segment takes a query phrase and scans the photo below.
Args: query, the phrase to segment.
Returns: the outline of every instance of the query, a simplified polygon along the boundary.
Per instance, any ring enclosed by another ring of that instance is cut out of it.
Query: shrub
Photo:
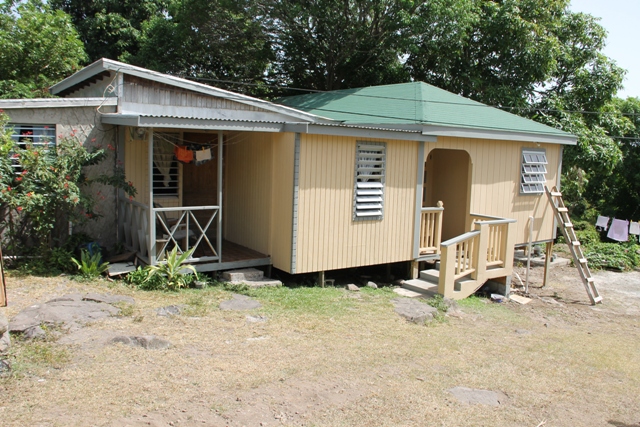
[[[640,257],[637,252],[640,248],[637,244],[631,243],[622,244],[620,243],[596,243],[586,247],[584,253],[589,262],[589,266],[593,269],[615,269],[623,271],[632,270],[640,265]]]
[[[183,265],[193,252],[193,248],[179,256],[177,254],[177,248],[174,247],[171,252],[167,255],[165,262],[154,266],[148,266],[143,269],[139,267],[134,271],[127,275],[124,282],[143,290],[163,290],[174,291],[183,288],[190,287],[197,279],[197,274],[195,268],[190,265]]]
[[[108,269],[109,265],[107,262],[102,262],[102,255],[98,250],[91,255],[87,249],[81,249],[81,260],[80,262],[74,258],[71,258],[71,261],[76,264],[80,272],[80,276],[86,279],[93,279],[99,276]]]

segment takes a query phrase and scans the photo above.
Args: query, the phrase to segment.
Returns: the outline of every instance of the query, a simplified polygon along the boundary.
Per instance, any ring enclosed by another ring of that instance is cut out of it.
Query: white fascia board
[[[433,142],[437,142],[437,136],[424,135],[419,132],[413,131],[403,131],[388,129],[384,129],[353,126],[339,125],[334,126],[330,125],[324,125],[308,124],[308,134],[313,134],[367,138],[403,140]]]
[[[169,117],[153,117],[119,114],[104,114],[102,117],[102,123],[131,126],[161,128],[191,129],[196,130],[217,130],[240,131],[282,132],[284,127],[284,123],[270,123],[248,122],[227,120]]]
[[[108,70],[105,65],[106,63],[112,61],[102,58],[87,66],[65,79],[49,88],[50,93],[55,95],[78,84],[79,84],[95,75]]]
[[[528,132],[519,132],[469,128],[425,125],[422,131],[423,135],[429,135],[455,137],[515,141],[569,145],[576,145],[578,139],[574,136],[567,133],[567,136]]]
[[[18,109],[41,108],[58,108],[81,107],[115,106],[116,106],[118,102],[117,98],[36,98],[34,99],[10,99],[0,100],[0,109]]]

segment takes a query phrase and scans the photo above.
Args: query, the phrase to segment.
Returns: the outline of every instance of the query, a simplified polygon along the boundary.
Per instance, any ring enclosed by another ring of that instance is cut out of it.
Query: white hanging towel
[[[604,229],[605,230],[609,229],[608,228],[609,217],[602,216],[598,216],[596,224],[596,227],[600,227]]]
[[[212,159],[211,153],[211,149],[207,148],[207,149],[200,150],[196,150],[195,153],[195,163],[196,165],[200,165],[207,162]]]
[[[612,222],[611,226],[608,232],[607,237],[613,240],[623,242],[628,241],[629,225],[629,221],[625,220],[619,220],[614,218]]]
[[[640,235],[640,223],[632,221],[631,220],[629,230],[629,234],[636,235]]]

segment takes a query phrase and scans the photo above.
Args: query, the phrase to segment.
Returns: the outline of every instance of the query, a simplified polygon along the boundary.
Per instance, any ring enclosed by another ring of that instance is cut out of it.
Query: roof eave
[[[536,132],[508,130],[486,129],[430,125],[424,125],[422,131],[423,135],[428,135],[469,138],[514,141],[568,145],[577,145],[577,137],[567,133],[563,134],[551,134]]]

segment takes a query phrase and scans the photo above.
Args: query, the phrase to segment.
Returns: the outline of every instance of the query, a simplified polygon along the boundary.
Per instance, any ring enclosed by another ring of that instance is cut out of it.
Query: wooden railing
[[[137,252],[139,258],[142,259],[145,263],[149,263],[149,253],[148,249],[150,245],[149,236],[149,207],[140,203],[124,198],[120,198],[119,203],[119,221],[118,225],[121,242],[127,249]]]
[[[421,210],[420,235],[419,245],[420,255],[436,254],[440,253],[441,234],[442,226],[443,207],[423,207]]]
[[[439,276],[438,292],[446,297],[458,299],[465,298],[473,293],[489,279],[511,276],[513,269],[513,255],[515,240],[515,220],[472,214],[474,230],[442,243],[441,248],[441,264]]]
[[[176,247],[179,254],[195,249],[188,262],[220,261],[221,247],[222,242],[218,232],[217,216],[219,212],[219,206],[167,207],[151,207],[122,197],[119,201],[119,235],[122,242],[125,247],[136,252],[139,258],[147,264],[155,265],[166,257],[167,252]]]
[[[156,239],[152,243],[155,247],[155,251],[152,250],[151,261],[153,263],[164,259],[168,251],[176,246],[178,254],[194,249],[192,256],[187,260],[191,262],[220,261],[221,240],[217,235],[217,223],[216,218],[219,211],[219,206],[191,206],[189,207],[154,207],[152,210],[154,221]],[[169,218],[168,213],[175,216]]]

